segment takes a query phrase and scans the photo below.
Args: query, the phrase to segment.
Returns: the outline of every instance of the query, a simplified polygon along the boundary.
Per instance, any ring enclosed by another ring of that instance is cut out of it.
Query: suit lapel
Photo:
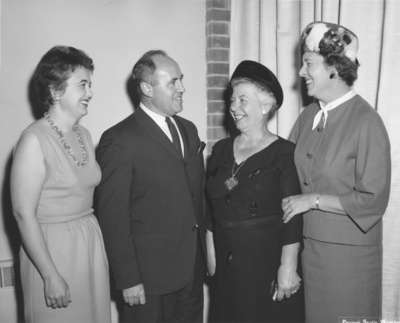
[[[170,153],[180,159],[182,159],[179,153],[169,139],[156,123],[141,109],[139,107],[134,113],[137,114],[137,118],[144,131],[150,138],[158,143],[165,149]],[[186,140],[183,138],[185,145]],[[181,127],[178,129],[181,130]],[[186,145],[185,148],[186,150]]]

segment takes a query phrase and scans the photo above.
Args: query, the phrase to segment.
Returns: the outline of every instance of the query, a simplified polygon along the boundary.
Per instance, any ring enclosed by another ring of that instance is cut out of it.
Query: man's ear
[[[140,87],[141,91],[145,96],[152,97],[153,95],[153,89],[151,85],[147,82],[141,81],[140,83]]]

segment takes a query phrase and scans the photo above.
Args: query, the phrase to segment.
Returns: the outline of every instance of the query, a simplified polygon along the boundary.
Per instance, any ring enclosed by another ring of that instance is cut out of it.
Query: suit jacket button
[[[249,210],[251,216],[255,216],[257,214],[258,206],[256,202],[257,201],[253,201],[250,203]]]
[[[229,252],[227,256],[226,261],[227,263],[231,263],[233,258],[232,252]]]
[[[310,184],[306,181],[304,181],[303,184],[304,186],[308,186]]]
[[[312,159],[313,155],[312,154],[308,152],[306,155],[306,156],[308,159]]]
[[[196,231],[199,227],[199,225],[198,224],[194,224],[192,227],[192,231]]]
[[[248,177],[249,179],[253,179],[254,178],[261,173],[261,170],[260,169],[256,169],[256,170],[249,174]]]

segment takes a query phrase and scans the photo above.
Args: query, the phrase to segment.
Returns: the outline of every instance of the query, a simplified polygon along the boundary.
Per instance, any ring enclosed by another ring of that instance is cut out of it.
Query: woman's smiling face
[[[78,120],[84,116],[88,113],[88,107],[89,103],[92,98],[93,94],[91,87],[92,81],[91,83],[92,72],[82,67],[78,67],[72,72],[70,76],[66,82],[66,87],[64,91],[61,95],[59,101],[61,108],[69,113],[74,119]]]
[[[238,129],[242,132],[253,128],[258,125],[265,123],[265,117],[275,102],[274,97],[266,92],[261,90],[255,85],[249,82],[244,82],[238,84],[233,87],[233,92],[231,98],[230,112]]]
[[[328,67],[324,61],[324,57],[321,55],[310,51],[306,51],[303,55],[302,60],[302,64],[301,68],[299,72],[299,76],[303,78],[305,82],[307,89],[308,95],[325,102],[328,97],[329,99],[329,94],[332,84],[332,80],[330,77],[330,75],[335,72],[333,67]]]

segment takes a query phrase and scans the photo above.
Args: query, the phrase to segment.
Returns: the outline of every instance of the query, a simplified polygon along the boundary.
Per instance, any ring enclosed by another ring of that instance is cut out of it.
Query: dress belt
[[[74,221],[93,214],[93,209],[91,209],[78,214],[55,216],[53,215],[44,217],[42,216],[38,216],[38,222],[41,224],[45,224],[60,223]]]
[[[282,222],[281,218],[281,214],[271,214],[267,216],[266,216],[250,218],[236,221],[232,221],[218,220],[216,222],[217,226],[219,226],[222,228],[228,229],[239,228],[249,228],[262,225],[274,225],[281,224]]]

